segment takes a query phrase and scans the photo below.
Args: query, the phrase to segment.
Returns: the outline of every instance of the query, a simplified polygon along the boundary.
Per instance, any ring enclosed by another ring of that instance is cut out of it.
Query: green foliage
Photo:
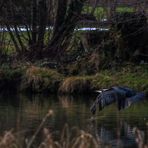
[[[134,12],[134,8],[132,7],[117,7],[116,10],[116,12],[123,13],[127,12],[131,13]]]
[[[105,16],[105,12],[103,8],[104,7],[96,7],[94,13],[94,15],[96,18],[97,19],[103,18]],[[93,8],[94,7],[88,6],[85,5],[83,8],[82,13],[89,14],[92,12]]]
[[[105,17],[107,14],[107,13],[104,8],[99,6],[100,7],[96,7],[94,13],[94,15],[96,18],[98,20]],[[126,12],[131,13],[135,11],[133,7],[117,7],[116,10],[117,13],[125,13]],[[83,8],[83,9],[82,13],[89,14],[91,13],[94,8],[91,6],[85,5]]]

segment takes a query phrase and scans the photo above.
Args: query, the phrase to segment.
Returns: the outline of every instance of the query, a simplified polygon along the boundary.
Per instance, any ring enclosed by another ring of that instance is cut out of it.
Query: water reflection
[[[97,125],[96,120],[92,121],[92,125],[93,131],[97,140],[98,140],[102,147],[110,146],[114,148],[114,147],[121,148],[141,148],[148,148],[148,126],[143,125],[141,128],[140,126],[140,128],[134,125],[130,125],[129,123],[124,120],[121,120],[120,117],[117,121],[117,124],[111,128],[110,129],[108,125],[100,124]]]
[[[63,108],[71,108],[74,104],[74,100],[73,96],[68,96],[62,95],[64,96],[59,96],[59,102]]]
[[[148,148],[148,144],[145,138],[147,138],[148,140],[148,138],[144,131],[142,131],[135,127],[133,130],[133,131],[135,135],[135,139],[137,144],[138,144],[138,148]],[[147,132],[147,134],[148,134],[148,133]]]
[[[18,136],[22,140],[31,137],[34,132],[37,128],[45,115],[48,111],[50,109],[54,110],[54,114],[53,118],[47,121],[45,128],[49,129],[55,137],[59,137],[59,133],[67,122],[70,128],[77,127],[84,130],[89,132],[95,136],[101,146],[101,148],[106,147],[117,147],[121,148],[124,147],[128,148],[132,147],[143,148],[148,148],[148,101],[139,103],[126,111],[119,112],[115,106],[116,105],[111,105],[102,111],[98,113],[96,119],[92,121],[90,119],[92,115],[90,111],[90,106],[92,103],[91,96],[58,96],[46,96],[38,95],[32,96],[20,95],[14,96],[16,95],[5,95],[0,97],[0,135],[6,130],[13,129]],[[38,140],[40,140],[40,136],[38,136]]]

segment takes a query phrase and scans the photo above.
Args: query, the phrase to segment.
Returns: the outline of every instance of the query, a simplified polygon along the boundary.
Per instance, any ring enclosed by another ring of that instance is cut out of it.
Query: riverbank
[[[71,94],[88,94],[92,93],[96,90],[104,88],[108,88],[112,86],[119,85],[126,86],[130,87],[139,91],[142,91],[148,94],[148,80],[147,78],[148,74],[148,70],[147,65],[142,65],[136,66],[132,65],[128,65],[117,70],[103,70],[95,74],[91,75],[78,75],[74,76],[70,75],[65,76],[61,74],[55,70],[52,69],[34,66],[23,66],[15,68],[11,68],[9,67],[0,69],[0,91],[3,92],[7,90],[8,91],[19,92],[40,93],[50,93]]]
[[[59,91],[63,93],[68,93],[72,94],[79,93],[88,93],[93,92],[96,90],[104,88],[108,88],[112,86],[118,85],[131,87],[132,88],[136,90],[146,92],[144,93],[148,94],[148,78],[147,80],[148,73],[148,69],[144,66],[138,66],[134,67],[132,66],[128,66],[126,67],[120,68],[120,70],[105,70],[95,74],[96,75],[84,76],[75,76],[69,77],[64,79],[60,86]]]

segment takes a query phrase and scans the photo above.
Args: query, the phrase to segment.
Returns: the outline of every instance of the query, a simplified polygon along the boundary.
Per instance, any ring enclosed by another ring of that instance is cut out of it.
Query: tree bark
[[[37,38],[37,0],[32,0],[32,45],[34,46],[36,44]]]
[[[47,11],[46,0],[40,0],[39,5],[39,24],[38,37],[38,41],[37,45],[40,51],[43,47],[44,45],[44,37],[46,29],[47,17]]]
[[[96,9],[97,5],[99,2],[99,0],[95,0],[94,4],[92,8],[92,10],[90,14],[93,15],[94,15],[94,13]]]
[[[61,27],[64,22],[65,17],[67,8],[67,0],[58,0],[57,5],[56,19],[54,25],[54,29],[53,36],[57,36],[55,35],[59,32],[60,28],[60,25]]]
[[[57,19],[61,16],[60,15],[62,15],[58,12],[62,10],[62,8],[58,8],[61,10],[58,10],[57,11],[57,16],[56,19],[58,23],[55,23],[55,30],[52,38],[50,43],[49,44],[47,49],[48,51],[48,56],[50,57],[59,59],[64,53],[64,51],[67,47],[70,41],[72,34],[77,23],[79,19],[79,15],[80,16],[84,1],[85,0],[71,0],[71,2],[66,7],[64,6],[67,10],[66,12],[62,13],[63,16],[60,17],[62,17],[62,20],[58,21]],[[58,15],[59,14],[60,14],[59,16]],[[60,3],[60,0],[59,1]]]
[[[0,4],[0,11],[4,5],[5,1],[6,0],[2,0],[2,2]]]

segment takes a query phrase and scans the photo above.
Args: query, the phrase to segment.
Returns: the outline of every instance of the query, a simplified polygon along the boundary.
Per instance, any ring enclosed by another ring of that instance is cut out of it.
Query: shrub
[[[45,68],[41,68],[33,66],[29,67],[26,71],[26,72],[24,76],[22,85],[21,90],[28,90],[32,92],[48,92],[46,91],[50,92],[54,92],[57,91],[59,84],[62,81],[63,77],[63,76],[57,72],[57,71]]]
[[[82,93],[86,93],[91,92],[92,89],[91,84],[91,77],[87,76],[88,77],[84,76],[77,76],[75,77],[70,77],[65,79],[61,84],[59,90],[60,93],[64,93],[73,94],[73,93],[77,94]]]

